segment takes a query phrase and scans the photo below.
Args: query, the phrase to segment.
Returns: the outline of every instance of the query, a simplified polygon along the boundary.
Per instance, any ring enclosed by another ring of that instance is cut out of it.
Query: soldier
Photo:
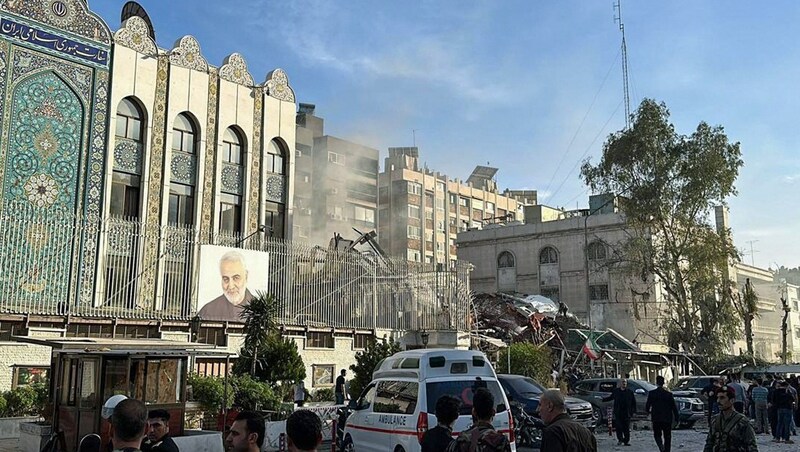
[[[706,442],[704,452],[758,452],[754,431],[746,416],[738,412],[733,408],[736,397],[736,392],[734,388],[726,386],[719,389],[717,396],[717,401],[720,411],[712,420]]]

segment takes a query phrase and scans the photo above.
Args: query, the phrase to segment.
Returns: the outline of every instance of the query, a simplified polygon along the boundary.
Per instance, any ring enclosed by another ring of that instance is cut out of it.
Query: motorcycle
[[[511,413],[514,419],[514,430],[517,446],[526,447],[531,447],[537,449],[541,447],[542,431],[544,424],[541,420],[533,416],[527,414],[519,404],[511,404]]]

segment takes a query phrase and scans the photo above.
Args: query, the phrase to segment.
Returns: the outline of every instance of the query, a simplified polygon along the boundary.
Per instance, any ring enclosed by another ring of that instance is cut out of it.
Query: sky
[[[316,104],[316,115],[325,119],[325,133],[381,150],[381,167],[388,147],[418,145],[421,159],[430,169],[465,180],[477,164],[498,167],[497,182],[500,189],[536,189],[541,204],[566,208],[587,207],[589,194],[578,173],[583,158],[598,162],[606,136],[625,127],[620,28],[613,0],[501,0],[411,0],[402,2],[383,0],[237,0],[215,1],[179,0],[140,0],[153,22],[159,47],[168,48],[183,35],[195,35],[207,60],[218,67],[229,53],[241,52],[257,82],[278,66],[286,71],[298,102]],[[666,103],[677,132],[690,135],[700,121],[723,126],[731,142],[740,142],[745,164],[736,183],[738,194],[728,200],[735,243],[745,253],[743,262],[761,267],[800,267],[800,126],[800,41],[795,30],[800,19],[800,1],[781,0],[759,3],[740,0],[622,1],[622,18],[627,43],[630,107],[633,112],[644,97]],[[119,28],[123,0],[90,0],[90,6],[115,30]]]

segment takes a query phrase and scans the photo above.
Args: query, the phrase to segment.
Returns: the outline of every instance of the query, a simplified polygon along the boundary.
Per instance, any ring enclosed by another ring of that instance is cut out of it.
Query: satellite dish
[[[121,22],[125,22],[129,17],[137,16],[143,19],[146,23],[149,29],[149,35],[151,39],[155,42],[156,41],[154,32],[154,28],[148,14],[143,7],[134,1],[128,1],[123,7],[121,15]]]

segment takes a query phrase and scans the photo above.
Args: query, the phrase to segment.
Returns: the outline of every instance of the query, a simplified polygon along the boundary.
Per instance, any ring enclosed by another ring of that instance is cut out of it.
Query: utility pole
[[[786,283],[785,279],[782,283],[782,292],[780,300],[781,300],[782,306],[784,313],[782,320],[781,330],[782,336],[782,353],[781,360],[782,364],[787,364],[787,344],[788,322],[788,317],[791,310],[788,301],[788,295],[786,292]]]
[[[614,8],[618,12],[614,19],[619,25],[622,36],[621,50],[622,60],[623,84],[623,89],[625,112],[625,128],[629,129],[631,119],[629,91],[628,72],[627,51],[624,25],[622,21],[621,6],[621,0],[617,0],[616,4],[614,4]]]
[[[759,241],[760,240],[750,240],[745,242],[748,243],[750,247],[751,265],[752,266],[754,266],[754,254],[759,251],[758,250],[754,250],[753,244]]]

